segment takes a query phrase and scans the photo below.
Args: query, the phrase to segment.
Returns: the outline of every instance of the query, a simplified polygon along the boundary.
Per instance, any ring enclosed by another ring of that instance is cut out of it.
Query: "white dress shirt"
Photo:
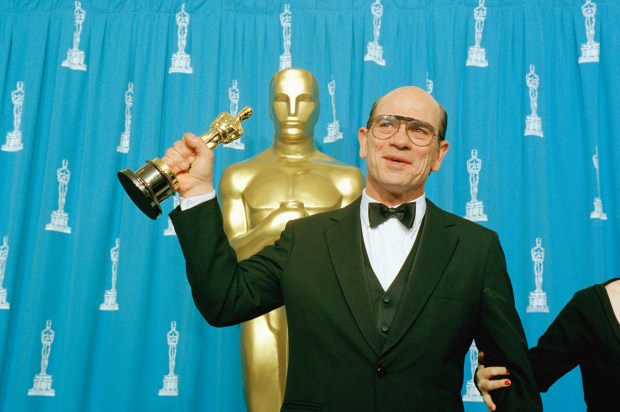
[[[185,198],[179,196],[179,200],[180,208],[183,211],[198,205],[212,199],[216,197],[216,192],[214,191],[209,193],[201,195]]]
[[[365,188],[361,197],[360,212],[362,233],[366,250],[371,266],[384,290],[388,289],[396,277],[409,254],[419,231],[426,209],[425,194],[414,200],[416,207],[415,220],[411,229],[406,228],[397,218],[391,218],[374,228],[370,227],[368,212],[368,203],[373,202],[381,203],[366,194]]]

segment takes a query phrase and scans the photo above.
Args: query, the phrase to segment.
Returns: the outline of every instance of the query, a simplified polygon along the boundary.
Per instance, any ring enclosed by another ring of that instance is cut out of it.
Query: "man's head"
[[[448,123],[447,113],[444,108],[440,104],[435,101],[439,107],[441,114],[441,118],[440,125],[437,131],[437,134],[440,141],[445,140],[445,136],[447,128],[447,121]],[[366,128],[370,129],[372,121],[377,114],[376,109],[383,97],[379,97],[373,104],[371,108],[367,122]],[[414,86],[409,86],[414,88]]]
[[[298,138],[313,137],[314,129],[319,113],[319,92],[316,78],[309,72],[302,69],[293,68],[280,71],[273,76],[270,85],[271,118],[274,126],[276,136]]]
[[[367,162],[367,172],[366,190],[368,195],[387,204],[396,204],[415,199],[424,193],[424,185],[431,171],[438,171],[449,146],[445,139],[447,124],[447,114],[440,104],[429,94],[419,87],[405,86],[394,90],[379,99],[373,104],[367,126],[359,130],[358,137],[360,144],[360,157],[365,158]],[[394,122],[395,133],[389,138],[378,133],[378,116],[395,116],[403,121]],[[412,139],[416,130],[412,128],[417,124],[424,126],[424,131],[430,135],[428,141]]]

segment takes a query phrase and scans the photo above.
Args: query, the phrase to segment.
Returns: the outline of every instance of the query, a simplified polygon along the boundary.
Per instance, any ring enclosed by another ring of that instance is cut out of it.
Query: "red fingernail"
[[[504,381],[504,383],[507,387],[508,386],[511,384],[511,381],[507,379]]]

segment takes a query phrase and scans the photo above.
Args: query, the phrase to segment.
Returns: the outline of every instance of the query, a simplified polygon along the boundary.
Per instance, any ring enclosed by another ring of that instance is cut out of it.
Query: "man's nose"
[[[407,147],[412,143],[407,133],[406,129],[406,125],[400,122],[399,127],[395,134],[389,140],[395,145],[402,147]]]

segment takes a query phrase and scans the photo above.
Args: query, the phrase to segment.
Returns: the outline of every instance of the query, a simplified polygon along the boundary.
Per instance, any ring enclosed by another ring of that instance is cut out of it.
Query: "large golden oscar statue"
[[[225,230],[240,260],[248,257],[275,241],[289,220],[343,207],[357,198],[361,193],[364,183],[362,172],[355,167],[347,165],[317,150],[314,141],[314,129],[319,113],[319,93],[316,80],[310,72],[299,69],[287,69],[274,74],[270,84],[270,108],[274,131],[274,142],[272,147],[246,161],[228,167],[223,173],[219,187],[219,194],[223,210]],[[249,412],[275,412],[280,410],[284,397],[288,355],[288,337],[285,308],[283,307],[241,325],[243,376],[246,402]],[[308,244],[308,254],[313,252]]]

